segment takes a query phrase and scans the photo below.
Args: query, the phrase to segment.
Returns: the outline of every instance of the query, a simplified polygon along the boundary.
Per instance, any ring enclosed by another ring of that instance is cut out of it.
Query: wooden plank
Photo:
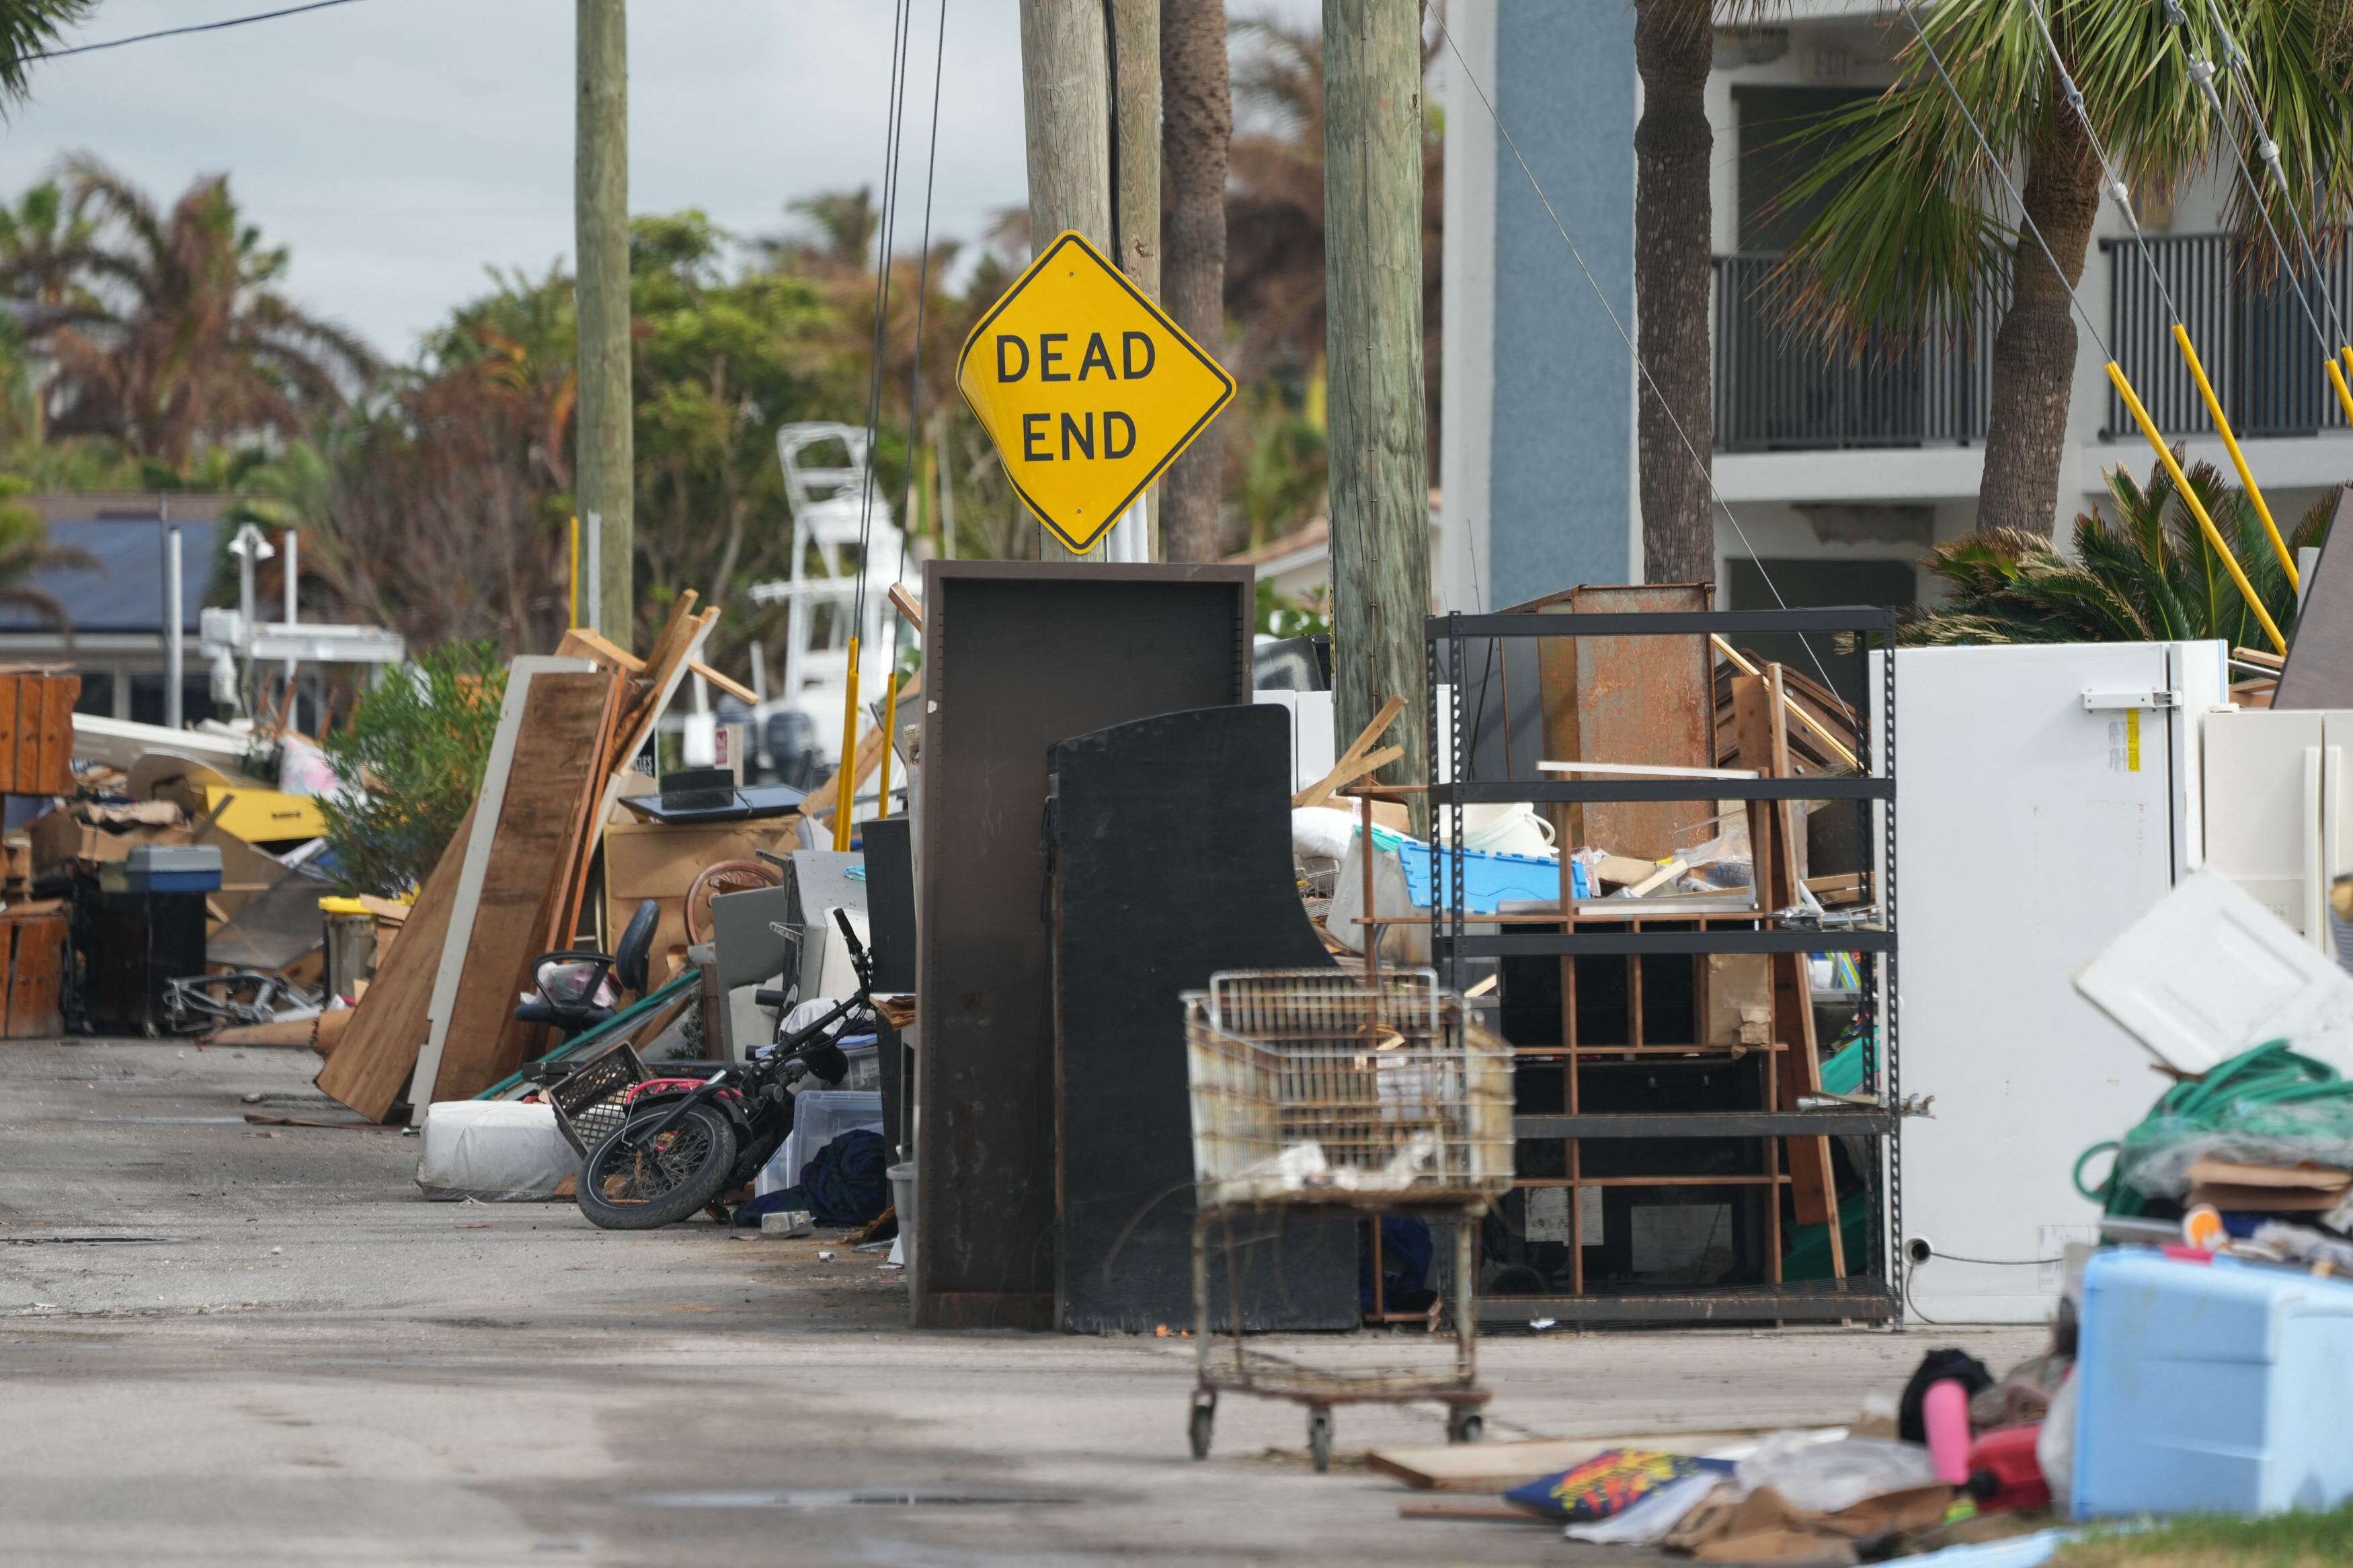
[[[470,1098],[520,1067],[520,1037],[508,1026],[531,960],[543,951],[542,924],[553,883],[562,880],[567,868],[559,863],[572,836],[573,814],[601,758],[601,722],[610,699],[613,677],[604,670],[534,669],[522,680],[520,702],[513,696],[526,664],[559,662],[517,659],[499,735],[505,755],[494,750],[491,771],[499,774],[495,805],[489,775],[470,847],[467,871],[445,942],[431,1030],[420,1057],[412,1101],[417,1119],[431,1101]]]
[[[691,662],[689,668],[691,674],[701,678],[712,686],[747,704],[755,704],[760,700],[755,691],[698,659]]]
[[[1570,760],[1599,759],[1677,767],[1704,767],[1713,763],[1713,655],[1704,634],[1686,637],[1551,637],[1541,639],[1538,650],[1545,757]],[[1655,862],[1709,837],[1710,804],[1697,801],[1548,805],[1562,851],[1588,846]],[[1711,608],[1712,589],[1704,584],[1578,587],[1516,607],[1559,613],[1689,612]]]
[[[1777,1099],[1781,1109],[1794,1110],[1799,1097],[1820,1090],[1819,1056],[1813,1025],[1809,978],[1803,954],[1770,955],[1775,1038],[1790,1044],[1788,1071],[1777,1073]],[[1768,665],[1762,676],[1735,676],[1732,685],[1741,760],[1768,777],[1785,776],[1789,763],[1785,710],[1774,678],[1779,667]],[[1796,904],[1799,866],[1788,827],[1789,817],[1801,803],[1755,802],[1748,812],[1756,881],[1763,911]],[[1831,1223],[1835,1277],[1843,1278],[1842,1248],[1834,1221],[1834,1182],[1828,1138],[1788,1140],[1794,1215],[1799,1224]]]
[[[478,805],[470,807],[402,926],[402,940],[380,955],[377,973],[343,1030],[342,1039],[313,1082],[323,1092],[372,1121],[385,1121],[410,1077],[429,1027],[427,1007]]]
[[[587,736],[586,762],[574,785],[562,842],[558,847],[535,923],[536,943],[530,956],[570,946],[586,882],[587,858],[596,840],[590,822],[607,777],[607,758],[611,743],[611,731],[630,687],[628,677],[617,671],[607,678],[602,706]],[[554,1043],[551,1027],[517,1023],[510,1006],[502,1024],[498,1056],[520,1063],[542,1053]],[[526,973],[514,989],[531,990],[532,977]]]
[[[80,678],[76,675],[56,675],[46,678],[47,690],[40,746],[40,783],[37,794],[67,795],[72,794],[71,757],[73,710],[80,693]]]
[[[576,627],[567,631],[555,650],[556,657],[587,658],[633,676],[643,675],[647,663],[591,628]]]
[[[812,819],[832,815],[846,771],[851,797],[878,769],[887,738],[880,725],[870,727],[860,740],[850,769],[837,769],[836,774],[811,793],[801,803],[800,815]],[[903,722],[909,714],[922,711],[916,704],[923,695],[922,674],[920,670],[902,682],[898,700],[898,711]]]
[[[1366,1455],[1367,1468],[1398,1479],[1418,1489],[1443,1492],[1497,1492],[1578,1465],[1613,1447],[1641,1448],[1695,1457],[1752,1440],[1758,1434],[1746,1430],[1717,1430],[1663,1434],[1640,1434],[1455,1445],[1404,1445],[1372,1448]]]
[[[27,682],[37,684],[41,677],[36,676],[0,675],[0,794],[16,793],[18,770],[17,754],[20,740],[19,708],[21,700],[20,688]]]
[[[1328,773],[1293,796],[1292,805],[1296,808],[1324,805],[1337,790],[1363,775],[1364,769],[1352,767],[1370,753],[1383,734],[1404,710],[1403,699],[1393,697],[1388,700],[1363,731],[1345,749]]]
[[[7,1004],[7,1035],[13,1038],[53,1038],[62,1033],[61,1000],[69,923],[62,914],[28,916],[11,922],[15,931]]]

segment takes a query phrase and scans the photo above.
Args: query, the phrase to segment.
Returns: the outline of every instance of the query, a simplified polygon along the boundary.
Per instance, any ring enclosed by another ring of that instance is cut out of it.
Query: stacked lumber
[[[432,873],[315,1082],[322,1091],[374,1122],[389,1120],[404,1099],[418,1119],[430,1101],[477,1095],[554,1044],[545,1026],[519,1025],[512,1017],[518,996],[532,988],[531,963],[541,953],[574,945],[604,826],[626,773],[688,675],[720,612],[696,609],[697,595],[688,592],[643,659],[591,631],[569,631],[554,656],[515,659],[481,792]]]
[[[81,685],[74,674],[19,668],[0,670],[0,794],[36,795],[69,795],[74,793],[71,762],[75,707]]]

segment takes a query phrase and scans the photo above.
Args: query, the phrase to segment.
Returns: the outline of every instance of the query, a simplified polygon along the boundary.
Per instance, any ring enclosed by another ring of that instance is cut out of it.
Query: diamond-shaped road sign
[[[957,384],[994,443],[1017,491],[1050,530],[1075,552],[1087,549],[1233,397],[1236,384],[1229,375],[1080,234],[1065,231],[1050,244],[974,329],[958,357]]]

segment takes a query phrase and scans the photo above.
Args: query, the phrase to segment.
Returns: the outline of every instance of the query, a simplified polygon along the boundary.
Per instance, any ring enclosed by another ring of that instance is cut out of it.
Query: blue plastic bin
[[[2253,1514],[2331,1508],[2353,1494],[2353,1285],[2292,1269],[2219,1260],[2211,1266],[2167,1258],[2152,1249],[2102,1251],[2086,1266],[2081,1329],[2073,1504],[2077,1518],[2186,1513]]]

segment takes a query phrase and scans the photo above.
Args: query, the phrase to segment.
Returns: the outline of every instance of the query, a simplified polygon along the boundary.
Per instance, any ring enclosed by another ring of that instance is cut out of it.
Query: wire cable
[[[2297,209],[2284,171],[2278,142],[2270,132],[2253,82],[2250,59],[2225,22],[2219,0],[2207,0],[2207,9],[2224,48],[2224,64],[2257,137],[2256,153],[2269,169],[2319,294],[2339,343],[2353,342],[2332,294],[2325,286],[2309,231]]]
[[[2063,91],[2099,163],[2104,188],[2130,228],[2137,250],[2171,322],[2173,336],[2242,485],[2291,586],[2300,588],[2300,574],[2189,335],[2186,319],[2177,306],[2152,254],[2125,184],[2089,114],[2087,103],[2057,44],[2042,0],[2029,0],[2029,10],[2042,38]]]
[[[1673,408],[1657,384],[1624,322],[1599,284],[1575,240],[1563,223],[1545,190],[1447,26],[1442,10],[1432,10],[1431,18],[1454,58],[1456,65],[1478,98],[1570,254],[1585,281],[1620,339],[1650,395],[1656,399],[1717,509],[1731,526],[1744,552],[1778,607],[1790,608],[1715,481],[1709,463],[1697,450]],[[1799,638],[1826,690],[1835,693],[1836,686],[1807,636]]]
[[[921,442],[923,337],[928,295],[928,275],[939,120],[944,72],[947,0],[941,0],[935,50],[934,79],[928,146],[909,393],[909,456],[899,522],[903,534],[899,561],[904,560],[904,531],[913,517]],[[878,794],[878,813],[884,817],[890,815],[889,765],[895,730],[900,672],[906,625],[905,616],[893,613],[892,651],[886,684],[881,784]]]
[[[2195,494],[2177,458],[2130,384],[2106,341],[2082,303],[2076,290],[2008,174],[2002,162],[1918,19],[1914,0],[1905,0],[1899,6],[1926,58],[1971,131],[1989,171],[2016,205],[2021,226],[2051,265],[2075,313],[2098,347],[2105,362],[2105,373],[2163,466],[2248,606],[2279,653],[2286,653],[2286,642],[2199,497]]]
[[[2105,360],[2113,363],[2116,358],[2106,340],[2082,302],[2073,284],[2026,206],[2022,195],[2010,177],[2003,162],[1947,68],[1944,60],[1928,37],[1916,15],[1914,0],[1905,0],[1899,7],[1929,64],[1969,128],[1989,172],[2014,205],[2025,232],[2032,238],[2061,283],[2073,310]]]
[[[2213,84],[2215,70],[2212,61],[2195,52],[2189,33],[2189,17],[2178,0],[2167,0],[2166,15],[2192,80],[2196,83],[2212,116],[2215,128],[2230,149],[2232,159],[2284,270],[2295,279],[2295,297],[2326,360],[2334,360],[2335,353],[2312,306],[2299,270],[2289,258],[2285,247],[2226,110]]]
[[[2332,351],[2323,342],[2327,374],[2349,424],[2353,424],[2353,389],[2345,381],[2345,371],[2353,369],[2353,342],[2327,284],[2308,229],[2296,207],[2294,192],[2284,174],[2277,142],[2269,130],[2253,87],[2249,59],[2226,24],[2218,0],[2208,0],[2209,14],[2225,48],[2225,64],[2257,135],[2257,155],[2269,167],[2292,227],[2296,234],[2307,272],[2327,311],[2339,350]],[[2168,17],[2186,33],[2186,18],[2180,16],[2179,0],[2168,0]],[[2300,300],[2305,293],[2304,274],[2297,273],[2297,289]],[[2338,367],[2337,351],[2344,354],[2345,370]],[[2313,199],[2318,201],[2317,185]]]
[[[18,64],[65,58],[177,36],[220,30],[349,4],[355,0],[311,0],[308,3],[261,13],[149,32],[110,40],[17,56],[14,63]]]

